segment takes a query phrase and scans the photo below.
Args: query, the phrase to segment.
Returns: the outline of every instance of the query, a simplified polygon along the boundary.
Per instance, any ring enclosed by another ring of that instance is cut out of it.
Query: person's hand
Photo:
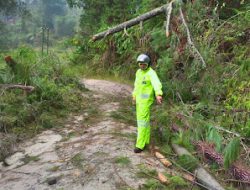
[[[156,95],[156,100],[158,104],[162,104],[162,96],[158,95],[157,97]]]

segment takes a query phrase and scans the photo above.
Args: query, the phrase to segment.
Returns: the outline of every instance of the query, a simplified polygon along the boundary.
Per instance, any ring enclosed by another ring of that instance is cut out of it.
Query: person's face
[[[148,68],[148,64],[144,62],[139,62],[139,65],[140,69],[145,70]]]

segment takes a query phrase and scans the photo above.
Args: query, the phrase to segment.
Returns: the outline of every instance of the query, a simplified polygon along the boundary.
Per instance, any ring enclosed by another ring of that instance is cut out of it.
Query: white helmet
[[[140,54],[137,58],[137,62],[144,62],[145,63],[150,64],[150,59],[148,55],[144,54]]]

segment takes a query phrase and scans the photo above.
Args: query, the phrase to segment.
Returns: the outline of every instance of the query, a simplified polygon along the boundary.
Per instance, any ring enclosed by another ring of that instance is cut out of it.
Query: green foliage
[[[84,160],[84,155],[81,153],[77,153],[77,154],[73,156],[70,160],[70,161],[74,167],[76,167],[82,169],[84,165],[83,163],[85,159]]]
[[[232,120],[223,120],[224,125],[229,125],[227,126],[233,127],[235,126],[238,131],[243,134],[243,136],[249,137],[249,127],[246,126],[249,121],[248,113],[250,109],[250,98],[248,90],[250,86],[250,82],[248,81],[243,80],[239,81],[235,80],[230,80],[230,82],[228,82],[228,90],[227,94],[226,99],[224,102],[225,107],[226,111],[225,113],[227,117],[231,116]]]
[[[205,139],[209,142],[211,142],[215,144],[216,146],[216,151],[220,152],[222,149],[222,140],[223,138],[213,126],[209,126],[208,128],[207,135],[206,134],[207,139]]]
[[[54,115],[51,115],[47,112],[48,113],[44,112],[39,116],[38,121],[43,127],[45,129],[49,129],[55,127],[52,125],[56,124],[53,122],[55,122],[56,118]]]
[[[36,162],[40,160],[41,159],[37,156],[33,156],[25,155],[25,157],[21,160],[25,163],[23,164],[29,164],[27,163],[34,161],[32,162]]]
[[[146,165],[142,164],[140,165],[138,165],[138,166],[140,170],[140,171],[137,172],[137,177],[142,178],[151,178],[152,176],[155,177],[157,176],[157,172],[156,170],[147,168]]]
[[[220,18],[225,19],[226,19],[233,16],[237,14],[237,10],[240,10],[246,8],[247,4],[247,1],[241,1],[235,0],[229,1],[219,0],[217,6],[220,17]]]
[[[234,138],[234,139],[230,141],[228,145],[225,147],[224,154],[224,166],[227,170],[231,165],[238,157],[240,153],[240,139],[238,138]]]
[[[162,145],[161,146],[161,151],[165,156],[169,156],[169,155],[173,154],[173,152],[172,148],[170,144],[166,144],[166,143]]]
[[[152,129],[152,134],[154,141],[157,145],[161,145],[164,146],[165,144],[169,144],[171,142],[171,138],[172,136],[170,130],[166,127],[160,126],[162,125],[156,125],[158,126],[153,126]],[[166,149],[167,151],[167,147],[165,147]]]
[[[190,142],[191,138],[190,139],[191,134],[190,133],[192,132],[188,131],[179,131],[177,135],[174,136],[173,142],[176,144],[180,145],[189,149],[193,149],[193,147]]]
[[[116,158],[115,159],[115,163],[116,163],[122,166],[126,166],[130,164],[131,162],[128,157],[118,157]]]
[[[156,51],[165,50],[166,48],[166,43],[169,42],[166,38],[165,35],[164,31],[158,28],[157,27],[154,31],[153,29],[151,36],[152,34],[152,44],[151,44],[154,50]],[[165,56],[169,56],[171,55],[167,55]]]
[[[198,165],[198,161],[192,156],[188,155],[183,155],[179,157],[178,156],[177,164],[178,164],[187,170],[191,172],[195,170],[196,169]]]
[[[165,185],[161,184],[158,180],[154,179],[151,179],[147,180],[146,184],[143,184],[141,188],[143,190],[166,190],[166,189]]]
[[[52,167],[48,169],[48,171],[53,172],[57,172],[60,168],[60,166],[52,166]]]
[[[6,157],[10,155],[13,150],[15,143],[16,145],[16,140],[17,140],[15,135],[11,134],[4,135],[4,137],[1,133],[0,149],[0,159],[1,161],[5,159]]]
[[[186,187],[186,189],[188,185],[187,183],[182,177],[178,176],[173,176],[169,178],[170,182],[170,189],[171,187],[177,189]]]
[[[132,52],[134,48],[135,47],[133,37],[132,39],[131,35],[125,38],[124,39],[124,34],[120,33],[116,34],[115,33],[115,38],[117,49],[118,50],[116,50],[118,54],[122,55],[123,53]]]
[[[0,103],[0,130],[17,134],[21,138],[31,135],[38,132],[44,128],[50,128],[55,127],[58,122],[58,118],[63,117],[70,111],[78,111],[80,106],[79,102],[82,98],[80,90],[84,90],[86,88],[79,84],[78,80],[73,73],[69,71],[70,67],[60,61],[58,57],[53,54],[43,58],[39,57],[35,51],[28,47],[24,46],[13,52],[13,59],[17,62],[15,70],[11,70],[8,66],[3,63],[0,63],[0,81],[4,83],[30,85],[36,88],[32,93],[23,93],[20,89],[12,90],[1,90]],[[2,65],[6,65],[3,68]]]
[[[184,179],[178,176],[173,176],[169,177],[170,184],[168,185],[161,184],[159,180],[154,179],[154,177],[156,177],[157,172],[148,172],[148,170],[144,171],[146,172],[140,172],[142,173],[138,176],[140,177],[147,178],[147,180],[145,184],[141,187],[141,189],[146,190],[173,190],[182,189],[186,189],[188,185],[184,180]]]

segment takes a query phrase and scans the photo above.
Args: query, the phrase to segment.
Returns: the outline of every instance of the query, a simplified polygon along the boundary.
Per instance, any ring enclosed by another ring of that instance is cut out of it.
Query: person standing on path
[[[154,101],[154,98],[156,98],[157,103],[160,104],[162,103],[162,96],[163,94],[162,89],[162,85],[156,73],[150,66],[151,61],[149,56],[145,54],[140,54],[137,59],[137,63],[139,64],[139,68],[136,73],[136,78],[134,84],[134,89],[132,94],[133,98],[133,101],[136,105],[137,130],[137,138],[135,148],[133,152],[138,153],[142,152],[145,147],[145,145],[149,144],[150,140],[150,108]]]

